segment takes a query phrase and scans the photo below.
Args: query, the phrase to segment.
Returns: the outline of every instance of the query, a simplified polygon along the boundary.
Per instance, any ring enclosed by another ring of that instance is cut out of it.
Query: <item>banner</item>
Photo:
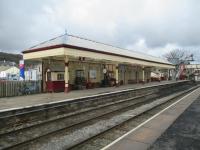
[[[24,65],[24,60],[20,60],[19,62],[20,74],[20,80],[24,80],[25,79],[24,70],[25,70]]]

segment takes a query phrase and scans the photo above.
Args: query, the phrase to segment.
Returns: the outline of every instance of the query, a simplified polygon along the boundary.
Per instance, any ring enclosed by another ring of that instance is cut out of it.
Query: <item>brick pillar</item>
[[[69,64],[69,60],[67,56],[65,58],[65,76],[64,74],[65,78],[65,93],[68,93],[69,91],[69,68],[68,70]]]

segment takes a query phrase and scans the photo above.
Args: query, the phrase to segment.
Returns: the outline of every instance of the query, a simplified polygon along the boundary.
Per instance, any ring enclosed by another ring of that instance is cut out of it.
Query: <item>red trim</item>
[[[47,81],[46,84],[46,88],[48,92],[63,92],[65,88],[65,82],[63,81]]]
[[[59,48],[64,47],[65,44],[58,44],[60,45],[46,46],[48,47],[35,48],[36,49],[32,48],[34,49],[29,49],[21,52],[23,53],[23,54],[35,52],[48,50],[51,49]]]
[[[49,49],[62,48],[60,47],[68,48],[77,49],[87,51],[99,53],[104,54],[115,56],[119,56],[121,57],[133,59],[145,61],[150,62],[157,63],[161,64],[170,65],[170,64],[163,63],[154,61],[147,60],[139,58],[131,57],[132,56],[127,56],[119,54],[112,53],[110,52],[106,52],[93,49],[87,48],[76,46],[65,44],[61,44],[57,45],[49,46],[45,47],[32,49],[28,50],[22,51],[23,54],[35,52],[49,50]]]

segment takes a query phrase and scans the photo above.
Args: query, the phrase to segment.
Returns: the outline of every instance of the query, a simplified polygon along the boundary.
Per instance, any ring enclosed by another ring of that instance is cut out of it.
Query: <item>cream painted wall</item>
[[[95,63],[90,63],[80,62],[70,61],[69,64],[69,74],[70,84],[74,84],[75,79],[76,75],[76,70],[83,70],[84,72],[84,76],[87,81],[89,80],[91,82],[101,82],[103,76],[101,75],[102,73],[101,68],[101,64]],[[93,79],[89,78],[89,70],[96,70],[96,79]]]
[[[76,70],[84,70],[84,76],[87,81],[88,81],[89,76],[89,70],[96,70],[96,79],[89,79],[91,83],[92,82],[95,83],[97,82],[101,83],[101,81],[103,78],[103,64],[99,63],[91,62],[92,63],[87,62],[71,61],[69,61],[69,84],[74,84],[76,75]],[[139,77],[138,81],[142,81],[142,68],[139,68],[137,69],[133,67],[127,65],[125,68],[126,72],[125,73],[125,80],[124,84],[128,84],[128,80],[135,80],[136,82],[136,72],[138,69]],[[64,74],[64,70],[63,68],[63,72],[51,72],[51,80],[53,81],[57,81],[57,75],[60,74]],[[116,68],[116,64],[110,64],[108,69],[113,70],[114,77],[115,79],[116,73],[115,75]],[[150,69],[145,69],[145,81],[147,81],[147,79],[150,79]],[[119,67],[119,81],[123,80],[124,82],[124,75],[122,75],[120,71],[121,71]],[[58,62],[62,65],[63,65],[63,62],[62,61]],[[48,67],[52,68],[51,67],[50,64]],[[57,61],[57,65],[59,65],[58,63]],[[51,64],[53,64],[52,62]]]
[[[110,55],[98,53],[87,51],[80,50],[67,48],[55,48],[57,49],[53,49],[41,51],[36,52],[28,53],[23,54],[25,60],[26,59],[35,59],[47,57],[54,56],[61,56],[65,55],[78,57],[80,56],[82,57],[91,58],[99,60],[107,60],[120,63],[128,63],[141,65],[146,66],[152,66],[164,68],[174,68],[174,66],[173,65],[163,64],[156,63],[152,62],[148,62],[143,60],[139,60],[128,58],[117,56]]]
[[[127,84],[129,80],[131,80],[135,82],[140,81],[142,81],[143,78],[142,77],[143,73],[142,75],[142,68],[140,67],[133,67],[129,65],[125,65],[125,73],[124,71],[121,67],[119,70],[119,81],[123,80],[123,83],[126,84]],[[151,73],[150,69],[145,69],[145,71],[144,78],[146,82],[148,78],[149,80],[150,78],[150,71]],[[136,72],[138,72],[138,80],[136,77]]]
[[[63,74],[64,76],[64,72],[51,72],[51,77],[52,81],[58,81],[57,78],[58,73],[59,74]]]
[[[36,59],[48,57],[55,56],[64,56],[65,54],[65,48],[54,48],[56,49],[51,49],[47,50],[34,52],[28,53],[23,54],[23,58],[26,60],[32,59]]]
[[[167,68],[165,69],[172,68],[176,68],[172,65],[166,64],[161,64],[154,62],[148,62],[143,60],[139,60],[128,58],[117,56],[110,55],[81,50],[66,48],[58,48],[54,49],[51,49],[42,51],[27,53],[23,54],[25,60],[33,59],[43,59],[51,57],[56,58],[56,56],[62,57],[66,56],[79,57],[83,57],[90,58],[94,59],[94,62],[95,62],[95,59],[99,61],[99,60],[107,62],[110,61],[110,63],[115,64],[126,64],[124,63],[132,64],[140,66],[146,66],[160,68]],[[97,75],[96,79],[90,79],[91,82],[100,82],[103,78],[102,67],[100,63],[96,64],[91,62],[90,66],[88,63],[75,62],[77,63],[70,62],[69,67],[69,76],[70,84],[73,84],[75,79],[75,70],[82,69],[85,71],[84,77],[85,75],[86,80],[88,80],[88,73],[90,69],[96,69],[97,73]],[[131,70],[129,67],[125,73],[125,83],[128,83],[128,79],[132,80],[136,79],[136,70]],[[119,81],[124,79],[124,73],[119,70]],[[138,70],[139,80],[142,80],[142,69]],[[57,78],[57,74],[53,72],[52,76],[52,80],[56,80]],[[147,71],[149,73],[145,73],[145,80],[149,78],[150,78],[150,73],[151,72]],[[44,69],[49,66],[44,64],[43,69]],[[114,77],[116,76],[115,71],[116,66],[115,68],[114,66]],[[44,90],[45,88],[45,83],[44,85]],[[43,72],[44,74],[45,76],[45,72]],[[63,60],[64,63],[64,58]]]
[[[148,66],[155,66],[163,68],[174,68],[174,66],[173,65],[163,64],[156,63],[152,62],[149,62],[141,60],[137,60],[129,58],[122,57],[118,56],[109,55],[92,52],[87,51],[77,50],[73,49],[65,48],[65,55],[67,55],[79,57],[79,56],[84,57],[89,57],[95,59],[103,58],[104,60],[108,60],[116,62],[124,63],[126,62],[128,63],[141,65]]]

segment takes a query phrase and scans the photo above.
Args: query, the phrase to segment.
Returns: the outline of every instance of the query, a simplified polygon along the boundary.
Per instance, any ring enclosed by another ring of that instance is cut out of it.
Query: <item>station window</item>
[[[64,74],[57,74],[57,80],[64,80]]]
[[[76,70],[76,77],[84,77],[84,71],[82,70]]]
[[[96,70],[91,70],[90,69],[89,74],[90,79],[96,79],[97,74]]]

